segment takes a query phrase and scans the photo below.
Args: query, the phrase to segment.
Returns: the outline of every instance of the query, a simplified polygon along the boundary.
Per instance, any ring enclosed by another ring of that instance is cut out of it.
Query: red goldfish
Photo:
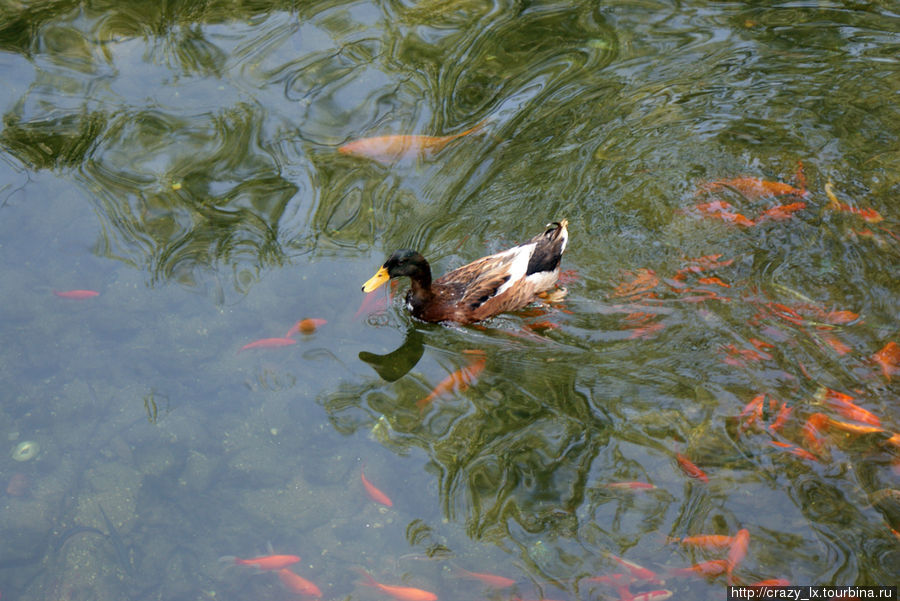
[[[634,595],[629,594],[621,596],[621,601],[663,601],[669,598],[673,595],[672,591],[664,589],[651,591]]]
[[[746,585],[747,586],[790,586],[790,582],[786,579],[778,578],[770,579],[763,580]]]
[[[834,192],[833,186],[830,181],[825,186],[825,191],[829,201],[825,208],[845,212],[859,216],[865,221],[871,223],[878,223],[884,219],[876,210],[869,208],[862,209],[840,202]]]
[[[769,426],[770,431],[778,431],[785,423],[792,412],[792,408],[788,406],[786,402],[783,402],[780,409],[773,422]]]
[[[358,570],[365,580],[360,584],[373,587],[392,597],[398,601],[437,601],[437,595],[431,592],[417,588],[389,585],[383,584],[376,581],[373,577],[363,570]]]
[[[770,440],[770,444],[786,450],[791,453],[808,460],[814,461],[818,461],[817,457],[808,451],[799,447],[796,447],[788,443],[780,441]]]
[[[344,144],[337,149],[339,153],[372,159],[383,164],[389,164],[399,160],[413,158],[433,152],[438,152],[451,142],[476,131],[482,128],[485,122],[483,121],[469,129],[455,134],[444,136],[410,135],[390,135],[364,138]]]
[[[890,341],[881,349],[872,356],[873,360],[881,366],[885,378],[889,380],[900,368],[900,345],[893,341]]]
[[[416,405],[421,409],[440,396],[453,391],[463,391],[476,382],[486,363],[486,358],[483,351],[477,350],[463,351],[473,356],[468,365],[464,366],[450,374],[440,382],[435,387],[427,396],[417,401]]]
[[[316,318],[306,318],[299,321],[292,326],[285,335],[284,338],[289,338],[298,333],[306,335],[312,334],[320,327],[326,324],[327,320]]]
[[[680,453],[676,453],[676,459],[682,471],[687,475],[692,478],[698,479],[707,484],[709,480],[705,472],[687,458],[687,457]]]
[[[273,348],[282,347],[295,344],[298,342],[292,338],[284,337],[281,338],[264,338],[249,343],[241,347],[238,351],[239,352],[249,349],[260,348]]]
[[[827,205],[831,209],[849,213],[857,216],[869,223],[877,223],[883,221],[884,218],[875,210],[871,208],[858,208],[844,203],[840,203],[835,206]]]
[[[805,202],[796,202],[784,205],[777,205],[764,211],[756,218],[756,225],[766,221],[780,221],[788,219],[796,212],[807,207]]]
[[[233,558],[234,565],[242,565],[253,566],[261,570],[280,570],[288,566],[300,562],[301,558],[295,555],[270,555],[244,559],[236,557]],[[224,559],[232,560],[232,558],[223,558]]]
[[[369,498],[376,502],[391,508],[394,502],[384,493],[376,487],[367,479],[361,470],[360,476],[363,485]]]
[[[626,587],[635,580],[630,576],[625,574],[611,574],[609,575],[590,577],[585,578],[586,581],[601,584],[617,587]]]
[[[388,291],[386,296],[378,290],[374,290],[366,295],[354,315],[354,319],[374,313],[384,311],[400,283],[395,279],[391,279]]]
[[[721,279],[721,278],[713,276],[714,277],[706,277],[698,278],[697,282],[700,284],[709,285],[717,285],[723,287],[729,288],[732,286]]]
[[[53,294],[59,297],[69,299],[78,300],[82,300],[98,296],[100,293],[94,290],[78,289],[73,290],[63,291],[53,291]]]
[[[859,314],[855,312],[847,310],[833,310],[824,314],[824,320],[831,324],[838,325],[846,324],[856,320],[859,318]]]
[[[824,332],[819,332],[819,337],[839,355],[844,355],[850,352],[853,349],[832,333],[822,331]]]
[[[611,295],[613,297],[631,297],[643,295],[658,285],[659,279],[653,270],[643,268],[633,272],[628,272],[625,274],[632,279],[621,283],[615,288]]]
[[[490,587],[499,589],[511,587],[516,584],[515,580],[494,574],[473,572],[457,566],[457,571],[461,577],[468,579],[477,580]]]
[[[322,596],[320,589],[313,583],[290,570],[285,567],[277,572],[280,580],[285,587],[292,592],[301,595],[318,598]]]
[[[687,266],[680,269],[676,273],[674,277],[677,280],[683,280],[688,273],[697,273],[731,265],[735,259],[720,261],[721,254],[711,254],[685,260],[689,262]]]

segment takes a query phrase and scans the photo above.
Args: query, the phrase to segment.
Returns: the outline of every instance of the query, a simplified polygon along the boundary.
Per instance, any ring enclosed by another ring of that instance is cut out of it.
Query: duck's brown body
[[[566,220],[549,225],[547,230],[525,243],[496,254],[482,258],[452,271],[433,281],[429,264],[420,253],[410,250],[397,250],[376,274],[362,288],[368,293],[393,277],[408,276],[412,280],[406,300],[412,315],[425,321],[434,322],[448,321],[465,324],[480,321],[504,312],[519,309],[534,301],[537,294],[553,287],[558,279],[560,261],[566,246],[568,237]]]

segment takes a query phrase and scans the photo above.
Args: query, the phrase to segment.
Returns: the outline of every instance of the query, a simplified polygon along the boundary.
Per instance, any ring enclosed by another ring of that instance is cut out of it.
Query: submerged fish
[[[482,350],[473,350],[471,351],[463,351],[472,355],[469,364],[458,369],[450,374],[435,386],[433,390],[425,397],[416,402],[417,406],[421,409],[440,396],[453,391],[462,392],[477,381],[478,377],[485,367],[486,362],[486,358]]]
[[[261,348],[277,348],[292,345],[298,343],[295,339],[287,337],[276,338],[265,338],[254,341],[244,345],[237,351],[239,352],[250,349]]]
[[[439,151],[452,141],[475,132],[484,126],[485,120],[470,128],[459,133],[443,136],[413,135],[388,135],[364,138],[347,143],[338,148],[338,153],[367,158],[386,164],[418,156],[423,156],[427,153]]]
[[[690,477],[700,480],[705,483],[710,482],[705,472],[681,453],[676,453],[676,459],[682,471]]]
[[[299,562],[301,558],[295,555],[269,555],[252,558],[243,559],[238,557],[228,558],[222,558],[232,561],[236,565],[243,565],[256,567],[260,570],[280,570],[294,564]]]
[[[376,502],[389,507],[393,506],[392,500],[384,493],[372,484],[365,476],[361,469],[360,475],[362,483],[369,498]]]
[[[312,334],[320,327],[328,323],[325,319],[315,318],[305,318],[294,324],[287,332],[283,338],[289,338],[298,333],[306,335]]]
[[[763,198],[787,195],[808,196],[808,191],[804,189],[795,187],[781,182],[770,181],[754,177],[739,177],[735,178],[718,180],[701,185],[698,189],[698,193],[703,192],[714,192],[723,189],[732,189],[738,192],[746,198],[751,199]]]
[[[411,587],[388,585],[376,581],[370,574],[360,569],[358,572],[363,576],[364,580],[361,584],[375,588],[399,601],[436,601],[438,597],[432,592],[421,589]]]
[[[59,297],[74,300],[82,300],[95,297],[101,294],[97,291],[84,289],[74,289],[76,290],[58,291],[53,291],[53,294]]]
[[[322,596],[321,590],[312,582],[300,576],[287,568],[283,568],[278,571],[279,579],[286,588],[292,592],[301,595],[318,598]]]

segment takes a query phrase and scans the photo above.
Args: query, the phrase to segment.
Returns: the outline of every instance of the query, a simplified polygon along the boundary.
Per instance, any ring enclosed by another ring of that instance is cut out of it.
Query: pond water
[[[744,2],[480,0],[118,3],[7,0],[0,4],[0,339],[0,441],[0,593],[4,599],[297,599],[315,592],[288,576],[235,565],[229,556],[300,555],[289,571],[316,584],[325,599],[387,599],[369,580],[431,591],[441,599],[615,599],[666,590],[676,599],[724,599],[727,584],[777,579],[803,585],[896,584],[900,557],[900,407],[897,346],[900,341],[900,7],[894,2]],[[565,217],[571,237],[563,262],[566,298],[468,327],[422,324],[404,311],[404,279],[389,301],[386,287],[367,298],[359,288],[397,247],[418,248],[440,273],[523,240]],[[402,134],[427,136],[428,147],[401,157],[338,151],[352,141]],[[730,535],[725,548],[677,541],[695,535]],[[451,374],[468,381],[420,403]],[[466,570],[510,578],[515,584],[473,578]],[[304,317],[319,320],[298,332],[291,327]],[[710,575],[682,571],[704,561]]]

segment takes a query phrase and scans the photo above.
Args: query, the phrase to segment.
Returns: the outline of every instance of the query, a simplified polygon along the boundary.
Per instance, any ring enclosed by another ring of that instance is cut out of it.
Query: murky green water
[[[749,550],[732,575],[740,583],[780,577],[796,584],[896,584],[900,550],[900,448],[888,439],[900,429],[897,378],[872,358],[900,335],[900,145],[900,11],[895,2],[789,2],[762,9],[757,2],[484,2],[480,1],[244,3],[90,3],[1,1],[0,6],[0,339],[0,441],[0,593],[4,599],[297,599],[273,574],[253,576],[218,559],[274,551],[303,556],[292,570],[319,585],[325,598],[377,599],[383,594],[358,584],[362,567],[380,581],[432,590],[441,598],[619,599],[615,588],[586,578],[626,573],[613,555],[654,570],[665,583],[633,582],[632,594],[666,588],[678,599],[724,599],[727,576],[683,577],[670,571],[729,554],[668,543],[670,537],[750,532]],[[477,329],[422,325],[395,303],[363,307],[359,287],[396,247],[418,247],[439,273],[536,234],[547,221],[570,221],[568,297],[543,315],[504,315]],[[484,126],[424,156],[383,162],[337,152],[347,141],[392,134],[451,135]],[[811,431],[810,418],[846,422],[852,410],[827,388],[850,396],[882,423],[883,432]],[[485,351],[485,368],[471,387],[416,406],[446,375],[469,364],[471,348]],[[328,321],[286,347],[239,349],[254,340],[279,337],[305,316]],[[740,176],[805,187],[809,194],[754,198]],[[516,587],[498,591],[459,576],[458,567],[513,578]],[[360,471],[394,501],[390,509],[368,499]],[[704,470],[708,483],[679,469],[679,452]],[[52,294],[73,289],[100,292],[81,301]],[[609,486],[633,480],[654,485],[649,491]]]

